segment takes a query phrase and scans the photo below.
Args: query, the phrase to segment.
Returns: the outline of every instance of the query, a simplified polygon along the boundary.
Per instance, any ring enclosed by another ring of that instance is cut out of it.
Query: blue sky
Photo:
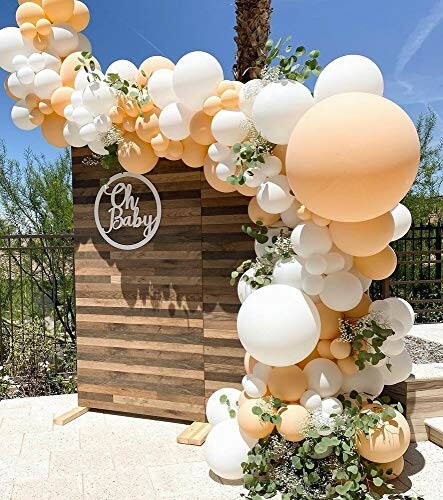
[[[380,66],[385,78],[385,96],[401,104],[414,120],[429,104],[442,118],[439,123],[439,134],[443,135],[443,73],[440,62],[440,49],[443,44],[443,0],[388,0],[374,0],[368,2],[321,0],[273,0],[272,37],[292,35],[294,44],[302,44],[311,49],[318,48],[321,52],[320,61],[322,65],[339,56],[352,53],[365,55],[371,58]],[[89,0],[84,0],[91,10],[92,20],[85,33],[92,40],[94,54],[105,69],[115,59],[129,59],[138,64],[151,55],[162,54],[176,61],[185,53],[194,50],[203,50],[213,53],[222,64],[227,78],[232,78],[231,69],[234,61],[235,45],[233,40],[235,20],[234,0]],[[0,93],[0,137],[6,140],[11,156],[20,159],[24,148],[28,146],[53,158],[59,151],[45,143],[39,131],[24,132],[15,128],[9,118],[9,111],[12,103],[1,88]],[[0,27],[15,25],[16,0],[1,0]],[[0,81],[4,80],[7,74],[0,70]]]

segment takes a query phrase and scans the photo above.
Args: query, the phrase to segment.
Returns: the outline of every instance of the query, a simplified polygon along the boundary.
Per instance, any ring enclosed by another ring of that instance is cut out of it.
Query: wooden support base
[[[58,425],[63,426],[76,419],[90,410],[86,407],[77,407],[57,417],[55,417],[53,421],[55,425]]]
[[[194,422],[186,428],[177,438],[177,442],[181,444],[185,444],[189,445],[200,446],[205,442],[206,438],[209,433],[211,429],[211,425],[208,423]]]

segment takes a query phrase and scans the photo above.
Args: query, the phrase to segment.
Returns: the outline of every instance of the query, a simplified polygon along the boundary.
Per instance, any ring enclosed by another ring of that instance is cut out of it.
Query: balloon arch
[[[372,280],[387,278],[396,268],[396,256],[388,243],[405,235],[411,224],[410,212],[400,202],[410,188],[417,173],[421,147],[413,123],[402,109],[383,96],[383,77],[377,66],[364,56],[348,55],[332,61],[320,74],[313,93],[300,82],[281,77],[253,80],[245,84],[225,79],[219,62],[207,52],[190,52],[175,63],[161,56],[148,57],[138,69],[131,61],[117,60],[104,72],[93,55],[90,42],[81,32],[89,23],[89,8],[79,0],[20,0],[16,18],[18,26],[0,30],[0,66],[11,73],[5,83],[5,90],[15,102],[10,115],[17,128],[28,131],[40,126],[45,140],[56,147],[87,147],[104,162],[113,157],[126,171],[144,175],[154,168],[160,157],[182,161],[191,168],[203,167],[207,182],[223,194],[237,191],[250,198],[249,215],[258,228],[247,231],[256,238],[257,261],[247,263],[234,272],[242,305],[238,317],[238,335],[246,350],[243,392],[230,388],[219,390],[208,399],[207,416],[213,427],[204,446],[209,467],[224,479],[244,479],[249,491],[261,497],[279,491],[291,498],[305,498],[299,490],[279,479],[266,452],[277,445],[292,446],[291,461],[303,479],[314,471],[320,478],[326,464],[332,476],[325,490],[346,498],[360,498],[369,483],[377,485],[400,474],[411,434],[399,407],[376,400],[385,386],[401,382],[411,374],[412,364],[403,340],[415,321],[413,309],[399,297],[372,302],[367,292]],[[277,463],[289,467],[282,455]]]

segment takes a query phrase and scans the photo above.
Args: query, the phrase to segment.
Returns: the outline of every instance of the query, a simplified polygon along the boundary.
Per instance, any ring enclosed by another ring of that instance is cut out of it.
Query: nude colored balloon
[[[43,9],[38,4],[30,2],[26,2],[19,6],[16,12],[16,19],[18,26],[22,26],[25,23],[30,23],[35,25],[37,21],[45,16]]]
[[[184,163],[188,166],[194,168],[198,168],[202,166],[207,155],[208,147],[197,143],[190,136],[182,141],[183,147],[183,151],[182,158]]]
[[[396,416],[388,421],[381,423],[377,428],[369,430],[369,435],[367,438],[362,431],[357,431],[356,438],[356,447],[361,456],[371,461],[378,463],[386,463],[396,460],[404,455],[410,443],[410,431],[409,426],[404,416],[395,410]],[[378,405],[371,405],[371,407],[362,411],[369,412],[372,410],[381,411],[382,407]]]
[[[210,96],[210,97],[206,99],[203,105],[203,112],[209,116],[214,116],[220,111],[223,109],[223,105],[220,97],[216,96]]]
[[[204,162],[204,172],[206,180],[211,187],[217,191],[225,193],[231,193],[235,191],[235,186],[231,185],[227,181],[223,181],[218,178],[216,174],[216,168],[218,163],[212,160],[207,156]]]
[[[63,148],[69,146],[64,136],[64,129],[66,122],[64,118],[54,113],[46,116],[41,126],[42,134],[46,141],[50,144],[57,147]]]
[[[257,195],[257,188],[250,187],[245,184],[241,185],[237,185],[236,188],[237,191],[244,196],[251,197],[253,197]]]
[[[54,23],[61,23],[65,22],[70,19],[73,14],[75,4],[74,0],[42,0],[42,6],[45,12],[47,18],[48,18]]]
[[[286,161],[287,174],[296,198],[313,212],[327,219],[345,222],[356,222],[375,218],[391,210],[408,192],[416,176],[420,157],[420,145],[414,124],[402,109],[392,102],[378,95],[361,93],[344,93],[325,99],[308,110],[296,125],[289,142]],[[329,140],[318,140],[326,136]]]
[[[334,357],[331,352],[331,340],[324,339],[320,339],[318,343],[316,348],[321,358],[323,358],[332,360],[335,358]]]
[[[192,118],[190,124],[190,133],[192,138],[195,142],[199,144],[208,146],[216,142],[211,130],[212,118],[202,111],[198,111]]]
[[[362,298],[359,304],[354,308],[345,312],[345,317],[350,318],[360,318],[365,315],[368,314],[370,305],[371,305],[372,301],[369,296],[367,293],[363,294]]]
[[[170,140],[162,134],[160,132],[158,135],[154,137],[151,141],[151,145],[155,152],[156,152],[157,156],[162,156],[163,153],[166,152],[170,142]]]
[[[252,222],[256,223],[260,220],[265,226],[269,226],[277,222],[280,218],[279,214],[270,214],[261,209],[257,202],[257,198],[253,197],[249,202],[248,211],[248,215]]]
[[[73,27],[77,32],[83,31],[88,25],[90,21],[90,13],[88,7],[81,1],[75,0],[73,13],[71,17],[65,22]]]
[[[339,320],[343,317],[343,313],[330,309],[322,303],[315,304],[320,316],[321,328],[320,339],[333,339],[339,335]]]
[[[152,56],[147,59],[140,65],[138,78],[138,82],[140,86],[145,86],[152,73],[160,69],[173,69],[175,65],[172,61],[162,56]],[[145,72],[145,75],[141,74]]]
[[[81,52],[74,52],[66,57],[63,62],[60,69],[60,74],[62,82],[65,87],[70,87],[74,88],[76,78],[79,72],[74,69],[80,64],[79,59],[81,56]],[[91,60],[96,64],[96,69],[101,70],[99,62],[93,57]]]
[[[64,111],[67,106],[71,103],[71,96],[74,91],[71,87],[60,87],[52,94],[51,99],[51,105],[55,112],[60,116],[64,117]]]
[[[50,35],[52,31],[52,26],[51,22],[47,19],[39,19],[36,24],[36,30],[39,35],[46,37]]]
[[[284,367],[277,367],[273,368],[268,381],[268,386],[272,395],[284,401],[291,401],[293,402],[298,401],[307,388],[306,379],[301,368],[295,365]]]
[[[356,374],[359,370],[358,366],[355,363],[355,359],[351,357],[346,357],[348,358],[341,359],[337,359],[337,365],[342,373],[346,376],[351,376]]]
[[[303,406],[296,404],[289,404],[281,413],[281,423],[277,425],[277,430],[287,441],[296,442],[302,441],[304,438],[304,431],[307,425],[309,418],[309,413]]]
[[[389,246],[388,246],[379,253],[366,257],[355,257],[355,266],[358,271],[372,280],[381,280],[387,278],[394,272],[397,265],[397,257],[393,249]]]
[[[332,356],[337,359],[344,359],[350,356],[352,348],[351,344],[347,341],[340,338],[338,338],[331,341],[330,347],[330,351]]]
[[[146,142],[149,142],[156,136],[160,133],[159,122],[158,116],[160,112],[156,111],[150,114],[146,113],[144,115],[137,118],[136,123],[135,130],[140,139]]]
[[[297,366],[298,366],[302,369],[312,360],[320,358],[320,356],[317,350],[318,349],[314,349],[306,358],[298,363],[297,362]]]
[[[118,158],[120,163],[124,169],[132,173],[139,174],[143,174],[148,172],[154,168],[158,161],[158,158],[150,145],[144,142],[134,133],[125,134],[123,142],[119,144],[118,151]]]
[[[378,469],[383,471],[383,475],[390,480],[394,480],[402,474],[404,468],[405,462],[403,456],[402,456],[396,460],[382,464],[376,464],[377,468]],[[388,475],[387,471],[391,471]]]
[[[330,235],[335,245],[344,252],[357,257],[364,257],[376,254],[385,248],[391,240],[394,233],[394,220],[390,211],[375,218],[361,222],[339,222],[333,221],[329,226]]]
[[[253,414],[252,411],[253,407],[257,406],[259,400],[255,399],[251,399],[244,402],[239,408],[237,416],[239,426],[242,432],[244,432],[247,436],[258,439],[263,438],[271,434],[275,426],[271,423],[262,421],[260,416]]]

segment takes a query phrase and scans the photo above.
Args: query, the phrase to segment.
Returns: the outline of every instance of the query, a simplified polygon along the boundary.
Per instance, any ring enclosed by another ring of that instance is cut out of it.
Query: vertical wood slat
[[[235,287],[229,285],[230,271],[253,252],[253,246],[249,238],[241,232],[241,224],[248,222],[247,209],[249,199],[236,193],[227,195],[214,191],[206,182],[200,170],[192,169],[179,162],[160,160],[155,169],[147,175],[158,191],[162,202],[162,219],[159,230],[150,242],[139,250],[121,251],[106,243],[99,234],[94,222],[93,207],[102,180],[111,176],[100,167],[84,166],[83,159],[90,154],[88,148],[73,149],[73,183],[74,205],[79,404],[92,408],[186,420],[205,420],[205,399],[215,390],[224,386],[239,386],[243,372],[243,349],[237,337],[236,316],[239,306]],[[145,189],[134,186],[142,206],[151,207],[153,202],[144,193]],[[128,230],[123,236],[129,240],[132,236]]]

